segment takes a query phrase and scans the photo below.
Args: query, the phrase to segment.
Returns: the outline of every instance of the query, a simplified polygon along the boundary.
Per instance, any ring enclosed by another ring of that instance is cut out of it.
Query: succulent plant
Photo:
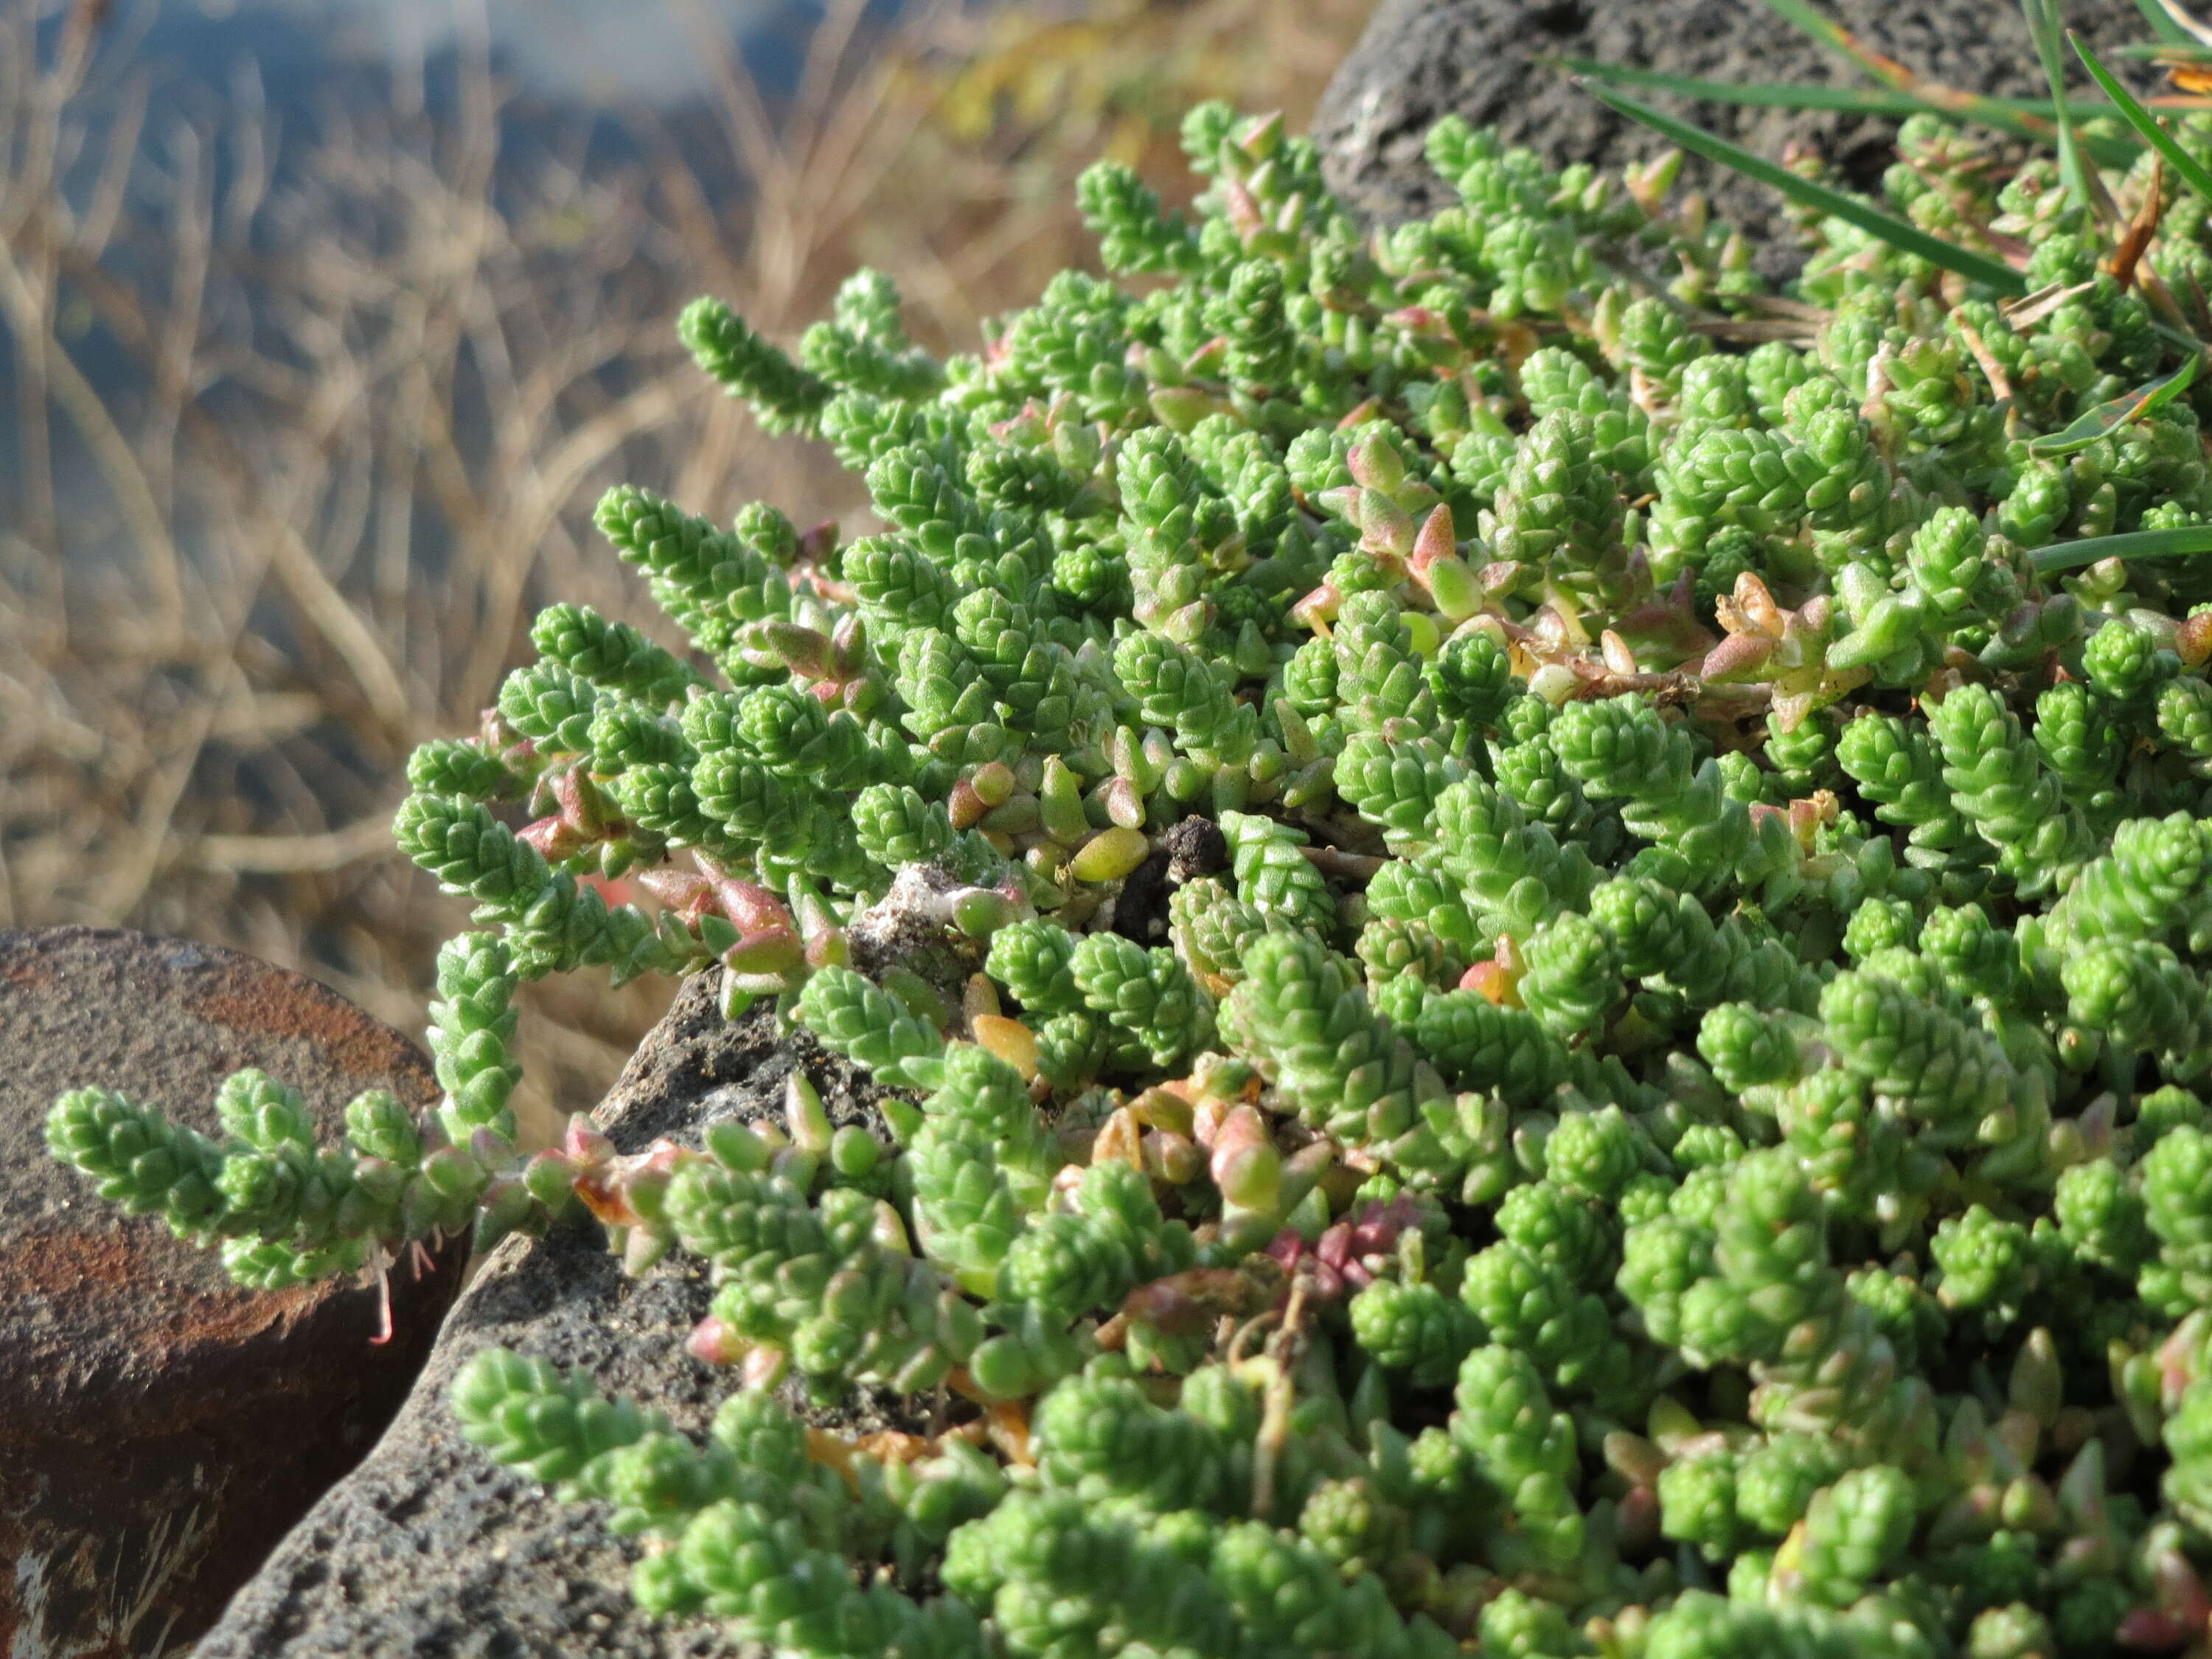
[[[483,1243],[586,1203],[636,1271],[676,1249],[710,1264],[715,1300],[690,1352],[739,1376],[705,1443],[534,1358],[488,1352],[454,1389],[468,1437],[646,1536],[635,1598],[800,1655],[1646,1656],[2095,1653],[2203,1642],[2212,1484],[2212,1133],[2200,1096],[2212,935],[2212,578],[2185,559],[2212,512],[2194,368],[2212,230],[2154,159],[2008,162],[1963,126],[1916,117],[1885,191],[1922,243],[1871,234],[1872,205],[1821,220],[1803,279],[1781,295],[1658,166],[1605,179],[1445,121],[1427,151],[1460,198],[1431,221],[1364,234],[1329,200],[1305,141],[1206,105],[1184,129],[1206,190],[1190,217],[1109,163],[1082,191],[1112,276],[1066,272],[975,354],[937,362],[908,342],[890,282],[864,272],[790,356],[711,301],[682,321],[702,365],[771,427],[818,436],[865,477],[884,531],[851,540],[755,506],[726,529],[631,488],[608,495],[599,524],[692,642],[681,654],[579,606],[550,609],[477,734],[418,752],[399,842],[477,915],[441,957],[431,1041],[447,1097],[428,1125],[365,1095],[340,1148],[314,1146],[295,1096],[252,1073],[225,1087],[219,1139],[97,1088],[56,1103],[49,1142],[106,1196],[213,1243],[248,1284],[380,1269],[411,1243],[473,1224]],[[884,1084],[885,1137],[830,1122],[800,1079],[781,1118],[621,1157],[588,1121],[526,1160],[509,1112],[520,981],[584,969],[719,975],[726,1013],[769,1003]],[[808,1435],[771,1391],[787,1380],[828,1401],[860,1382],[948,1394],[951,1427],[904,1457]],[[629,872],[651,903],[610,903],[602,878]],[[2196,117],[2170,130],[2191,157],[2212,149]]]

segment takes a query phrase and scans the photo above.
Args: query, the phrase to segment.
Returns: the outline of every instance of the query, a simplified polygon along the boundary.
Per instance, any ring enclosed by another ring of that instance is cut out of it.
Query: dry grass
[[[389,851],[387,824],[415,742],[472,728],[545,599],[578,599],[668,635],[587,523],[598,492],[627,477],[719,515],[765,495],[805,522],[858,510],[852,485],[820,452],[764,438],[679,357],[670,319],[694,292],[724,295],[773,336],[791,337],[854,265],[872,262],[901,278],[918,336],[938,343],[972,342],[978,318],[1022,303],[1053,270],[1089,253],[1068,204],[1074,173],[1103,149],[1171,174],[1173,114],[1197,94],[1303,114],[1367,11],[1367,0],[1121,0],[997,15],[945,4],[908,18],[888,43],[864,38],[859,0],[832,0],[795,98],[776,109],[727,58],[709,110],[678,132],[652,111],[617,111],[640,159],[608,163],[591,147],[503,156],[501,77],[472,52],[453,106],[434,113],[418,88],[386,110],[339,110],[283,154],[246,79],[216,115],[155,118],[132,64],[129,23],[82,6],[54,50],[34,48],[35,0],[0,0],[0,314],[13,380],[0,485],[0,925],[123,924],[234,945],[317,975],[404,1029],[419,1030],[434,950],[465,915]],[[594,1100],[666,998],[666,985],[608,993],[602,981],[539,987],[525,1040],[538,1122]],[[744,200],[711,180],[749,178]]]

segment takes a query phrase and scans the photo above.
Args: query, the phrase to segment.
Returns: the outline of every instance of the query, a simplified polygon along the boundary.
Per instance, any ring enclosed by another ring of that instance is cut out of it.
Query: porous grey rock
[[[636,1279],[626,1278],[591,1223],[558,1224],[541,1242],[512,1238],[494,1253],[453,1311],[412,1395],[375,1450],[305,1517],[195,1650],[196,1659],[399,1659],[404,1656],[547,1655],[547,1659],[660,1659],[660,1656],[759,1655],[706,1620],[659,1624],[632,1607],[626,1586],[636,1547],[607,1534],[605,1507],[559,1502],[529,1476],[498,1467],[462,1438],[447,1399],[456,1372],[485,1346],[502,1346],[592,1374],[603,1392],[624,1395],[665,1412],[684,1431],[702,1435],[735,1378],[686,1355],[684,1340],[710,1301],[702,1267],[677,1255]],[[764,1008],[729,1024],[720,1017],[714,974],[690,981],[594,1116],[622,1152],[639,1152],[663,1135],[694,1146],[706,1125],[724,1116],[750,1120],[780,1111],[786,1078],[798,1069],[814,1083],[834,1123],[863,1122],[881,1135],[880,1090],[804,1032],[782,1039]],[[888,1396],[866,1394],[836,1413],[807,1412],[810,1419],[855,1431],[921,1426]]]
[[[1437,119],[1451,112],[1540,153],[1554,167],[1585,161],[1607,169],[1660,151],[1662,139],[1616,116],[1541,58],[1582,57],[1712,81],[1870,84],[1755,0],[1385,0],[1324,94],[1311,126],[1332,191],[1362,216],[1382,223],[1428,215],[1454,198],[1422,159],[1423,137]],[[1872,47],[1920,73],[1966,90],[2015,96],[2047,95],[2024,20],[2014,0],[1817,0],[1821,9]],[[1771,158],[1793,140],[1814,143],[1859,186],[1871,188],[1892,158],[1894,123],[1834,113],[1703,103],[1636,94]],[[1684,176],[1711,184],[1717,210],[1765,241],[1788,228],[1777,193],[1692,158]],[[2147,26],[2132,0],[2070,0],[2066,20],[2099,51],[2148,38]],[[2148,86],[2154,70],[2124,70]]]
[[[951,897],[971,886],[939,864],[909,865],[899,871],[887,893],[854,916],[846,929],[851,966],[871,979],[894,967],[916,975],[942,996],[956,1001],[967,976],[980,969],[982,957],[972,941],[962,939],[949,925]]]
[[[56,1096],[79,1085],[118,1089],[204,1133],[220,1133],[213,1098],[230,1072],[256,1066],[298,1089],[324,1136],[342,1133],[343,1104],[362,1090],[383,1087],[423,1111],[441,1095],[428,1061],[408,1040],[313,981],[230,951],[119,930],[65,928],[0,933],[0,1649],[14,1659],[151,1659],[200,1633],[291,1524],[368,1449],[398,1405],[460,1280],[466,1244],[456,1241],[428,1276],[393,1275],[391,1340],[378,1345],[380,1290],[342,1282],[251,1292],[232,1285],[214,1254],[178,1242],[156,1217],[128,1217],[47,1153],[43,1126]]]

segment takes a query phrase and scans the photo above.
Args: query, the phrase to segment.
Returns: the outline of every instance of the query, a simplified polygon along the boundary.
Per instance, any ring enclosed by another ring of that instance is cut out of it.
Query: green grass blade
[[[2186,46],[2195,44],[2192,37],[2174,21],[2158,0],[2135,0],[2138,9],[2161,44],[2168,46]]]
[[[1801,177],[1724,139],[1606,88],[1585,85],[1589,93],[1619,113],[1648,126],[1681,148],[1769,185],[1808,208],[1843,220],[1895,247],[2008,295],[2023,294],[2027,290],[2022,275],[1995,258],[1948,243],[1893,215]]]
[[[2212,552],[2212,524],[2158,531],[2136,532],[2051,545],[2029,553],[2029,562],[2037,571],[2045,574],[2085,568],[2107,558],[2136,559],[2185,556]]]
[[[2069,33],[2070,42],[2087,69],[2113,102],[2121,115],[2192,191],[2208,201],[2212,201],[2212,173],[2187,152],[2140,102],[2115,78],[2083,40]]]
[[[2108,222],[2112,217],[2110,200],[2085,163],[2066,100],[2062,26],[2056,8],[2060,0],[2020,0],[2052,97],[2061,176],[2070,195],[2095,222]]]
[[[1572,56],[1540,57],[1536,60],[1613,86],[1662,92],[1698,101],[1765,107],[1825,110],[1899,119],[1925,112],[1958,119],[1961,108],[1917,92],[1873,88],[1818,86],[1764,82],[1735,83],[1708,81]],[[1976,97],[1968,118],[2014,135],[2044,143],[2051,134],[2029,125],[2030,118],[2047,122],[2053,107],[2048,100]],[[2132,139],[2078,134],[2100,164],[2121,169],[2132,165],[2141,149]],[[2069,100],[2074,110],[2106,109],[2102,99]]]
[[[1919,107],[1956,119],[1973,120],[2042,143],[2059,141],[2063,135],[2058,123],[2063,103],[2030,106],[2023,100],[1996,98],[1929,80],[1869,46],[1806,0],[1763,0],[1769,9],[1818,43],[1893,93],[1918,100]],[[2105,143],[2092,147],[2100,164],[2121,168],[2132,164],[2133,154]],[[2063,64],[2063,53],[2057,52],[2057,31],[2047,29],[2051,54],[2045,66]],[[2036,23],[2036,13],[2030,12],[2031,27]],[[2054,0],[2038,0],[2038,3],[2048,6]]]
[[[1829,50],[1863,67],[1859,52],[1854,49],[1856,45],[1841,27],[1804,0],[1764,0],[1771,9]]]
[[[1773,107],[1836,110],[1853,113],[1900,118],[1934,110],[1935,106],[1911,94],[1881,88],[1759,82],[1737,83],[1702,80],[1578,57],[1563,56],[1540,59],[1577,75],[1616,85],[1672,94],[1691,100]]]
[[[2200,45],[2212,45],[2212,28],[2209,28],[2179,0],[2158,0],[2166,22],[2182,38]]]
[[[2087,411],[2060,432],[2029,441],[2027,447],[2033,455],[2063,456],[2084,449],[2116,429],[2147,416],[2187,388],[2195,378],[2203,359],[2193,353],[2174,372],[2119,398],[2112,399]]]

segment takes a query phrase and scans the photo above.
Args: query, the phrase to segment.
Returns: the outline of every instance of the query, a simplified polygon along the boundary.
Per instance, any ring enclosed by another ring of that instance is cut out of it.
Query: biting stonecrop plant
[[[818,436],[865,477],[884,531],[851,539],[754,505],[724,528],[635,488],[609,494],[599,525],[694,643],[682,656],[584,608],[554,606],[476,736],[418,750],[398,839],[477,915],[440,956],[430,1040],[446,1097],[428,1125],[376,1093],[349,1108],[347,1145],[318,1148],[296,1094],[252,1073],[223,1089],[218,1140],[100,1089],[57,1102],[49,1141],[107,1197],[212,1243],[249,1285],[381,1269],[407,1247],[472,1224],[482,1243],[587,1205],[636,1271],[677,1249],[712,1264],[714,1298],[690,1351],[740,1376],[704,1443],[541,1361],[494,1350],[468,1365],[452,1401],[468,1437],[642,1536],[636,1600],[804,1656],[2019,1656],[2203,1644],[2212,1530],[2212,567],[2166,555],[2212,543],[2197,343],[2212,228],[2151,158],[2098,175],[2122,230],[2043,158],[2006,166],[1965,128],[1915,117],[1885,186],[1892,207],[1997,274],[1986,283],[1829,216],[1795,291],[1775,295],[1662,161],[1612,179],[1442,123],[1427,153],[1462,199],[1431,220],[1364,234],[1326,196],[1310,143],[1207,105],[1185,131],[1207,190],[1188,219],[1113,165],[1082,184],[1111,280],[1067,272],[975,355],[939,362],[908,343],[890,283],[864,272],[788,356],[710,301],[681,321],[699,362],[773,429]],[[831,1120],[803,1077],[773,1117],[624,1156],[580,1116],[560,1147],[521,1158],[510,1109],[518,983],[580,969],[719,975],[728,1014],[763,999],[886,1085],[878,1132]],[[934,1433],[848,1440],[793,1413],[863,1382],[933,1398]]]

